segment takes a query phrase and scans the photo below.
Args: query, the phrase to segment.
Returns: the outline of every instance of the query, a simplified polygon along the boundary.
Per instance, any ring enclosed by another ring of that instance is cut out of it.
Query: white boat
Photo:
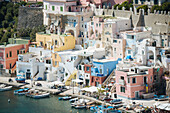
[[[7,86],[3,84],[1,84],[0,87],[0,91],[6,91],[12,89],[12,86]]]
[[[79,104],[74,107],[77,109],[82,109],[87,107],[83,104]]]
[[[32,98],[37,99],[42,98],[49,97],[50,93],[43,92],[39,92],[35,94],[32,94],[31,96]]]
[[[69,100],[70,102],[74,102],[78,100],[78,98],[74,98]]]

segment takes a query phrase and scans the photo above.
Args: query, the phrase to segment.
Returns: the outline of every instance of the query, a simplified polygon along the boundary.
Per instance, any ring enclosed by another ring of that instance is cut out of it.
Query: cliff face
[[[43,15],[42,8],[34,8],[30,7],[32,8],[28,7],[20,7],[19,9],[18,24],[18,29],[25,28],[32,28],[43,25]]]

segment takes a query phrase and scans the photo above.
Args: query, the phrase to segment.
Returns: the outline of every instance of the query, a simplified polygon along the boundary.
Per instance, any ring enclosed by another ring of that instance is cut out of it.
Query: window
[[[54,11],[55,10],[55,6],[52,6],[52,10]]]
[[[114,51],[116,51],[116,48],[114,48]]]
[[[40,51],[40,56],[42,56],[42,51]]]
[[[20,54],[22,54],[22,51],[20,51]]]
[[[99,28],[101,26],[100,22],[99,24]]]
[[[25,50],[22,52],[25,53]]]
[[[63,12],[63,7],[61,5],[60,10],[61,11]]]
[[[8,52],[6,55],[7,59],[8,57]]]
[[[117,40],[113,40],[113,43],[117,43]]]
[[[96,22],[96,27],[98,27],[98,24]]]
[[[128,54],[131,54],[131,50],[128,50]]]
[[[73,61],[73,57],[71,57],[71,61]]]
[[[86,71],[89,71],[89,67],[88,68],[87,66]]]
[[[155,74],[154,76],[154,80],[157,80],[157,76]]]
[[[86,24],[85,27],[86,29]]]
[[[12,51],[9,52],[10,57],[12,57]]]
[[[10,62],[10,70],[12,68],[12,64]]]
[[[88,75],[85,76],[88,77]]]
[[[144,80],[144,84],[147,84],[147,77],[145,75]]]
[[[132,78],[132,83],[136,83],[136,78]]]
[[[144,51],[142,49],[142,53],[144,56]]]
[[[81,70],[81,65],[79,65],[79,70]]]
[[[152,81],[152,75],[151,77],[151,83]]]
[[[130,83],[130,78],[128,78],[128,83]]]
[[[125,93],[125,87],[122,87],[121,85],[120,90],[120,91]]]
[[[57,45],[57,40],[55,40],[55,45]]]
[[[109,38],[107,38],[107,41],[109,41]]]
[[[19,50],[17,50],[17,56],[19,54]]]
[[[82,16],[82,20],[83,22],[83,18]]]
[[[124,80],[124,78],[125,77],[121,76],[121,80]]]
[[[51,64],[51,60],[46,60],[46,64]]]
[[[82,27],[83,29],[83,24]]]
[[[100,74],[102,74],[102,69],[100,69]]]
[[[132,39],[134,39],[134,35],[132,35]]]
[[[57,54],[55,54],[55,58],[57,58]]]
[[[57,61],[55,61],[55,67],[57,65]]]
[[[93,25],[93,22],[91,22],[91,25]]]

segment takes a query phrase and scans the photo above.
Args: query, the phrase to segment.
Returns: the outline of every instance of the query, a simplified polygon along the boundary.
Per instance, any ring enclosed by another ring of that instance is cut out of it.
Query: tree
[[[5,20],[7,20],[9,22],[13,20],[13,18],[11,14],[9,13],[7,13],[6,17],[5,15]]]
[[[114,7],[115,10],[119,5],[120,4],[115,4]]]
[[[5,19],[3,22],[2,20],[2,26],[3,28],[7,28],[8,27],[8,23]]]
[[[144,9],[145,13],[146,11],[147,13],[148,7],[147,5],[141,5],[143,6],[139,6],[137,9],[138,13],[139,11],[139,9]]]
[[[20,4],[22,7],[24,4],[24,7],[27,3],[25,1],[21,1]]]
[[[3,36],[1,40],[1,42],[8,42],[8,38],[12,37],[11,36],[11,33],[10,32],[6,32]]]
[[[5,6],[3,6],[0,11],[3,16],[5,16],[7,10]]]

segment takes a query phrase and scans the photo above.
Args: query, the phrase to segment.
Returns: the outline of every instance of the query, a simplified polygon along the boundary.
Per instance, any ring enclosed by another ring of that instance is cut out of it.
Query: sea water
[[[11,90],[11,91],[0,92],[0,113],[94,113],[87,109],[76,109],[71,107],[69,101],[59,101],[58,98],[59,96],[54,95],[50,95],[50,97],[49,98],[37,99],[30,98],[23,95],[24,96],[14,95],[13,92],[15,90]],[[10,101],[7,100],[11,99],[10,100]]]

